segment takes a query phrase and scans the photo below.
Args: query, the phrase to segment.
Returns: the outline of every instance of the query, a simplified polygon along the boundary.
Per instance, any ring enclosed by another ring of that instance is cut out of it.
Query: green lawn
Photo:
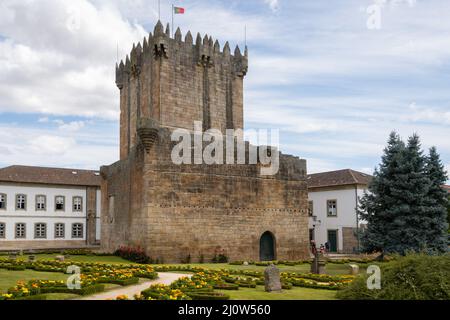
[[[239,288],[239,290],[218,290],[218,291],[231,296],[231,300],[335,300],[336,291],[330,290],[311,289],[309,288],[294,287],[290,290],[284,290],[280,293],[266,293],[263,286],[258,286],[254,289],[248,288]]]
[[[336,291],[295,287],[291,290],[285,290],[281,293],[266,293],[263,286],[259,286],[255,289],[247,288],[241,288],[237,291],[220,291],[231,296],[232,300],[326,300],[335,299]],[[61,273],[45,272],[38,272],[30,270],[22,271],[9,271],[0,269],[0,293],[5,293],[9,288],[14,286],[19,281],[27,281],[35,279],[52,280],[67,280],[67,275]],[[110,264],[130,264],[132,263],[116,256],[81,256],[73,255],[66,261],[81,262],[94,262]],[[189,265],[209,269],[217,270],[224,269],[238,270],[259,271],[264,271],[266,267],[250,265],[250,266],[222,264],[191,264]],[[327,273],[331,275],[348,274],[348,264],[333,264],[329,263],[326,267]],[[281,272],[287,272],[308,273],[310,270],[310,264],[302,264],[304,265],[290,266],[278,265]],[[71,299],[79,296],[68,294],[48,294],[46,299],[53,300]],[[37,254],[37,260],[54,260],[57,255]],[[108,285],[106,289],[111,290],[118,287],[117,285]],[[28,256],[24,256],[19,259],[25,260]],[[362,267],[361,272],[365,271]],[[177,267],[182,265],[173,265]]]
[[[261,271],[263,271],[267,268],[263,266],[258,266],[250,265],[250,266],[222,264],[190,264],[193,266],[204,267],[202,268],[217,270],[223,269],[236,270]],[[349,268],[348,264],[330,264],[330,263],[326,265],[326,273],[332,275],[349,274]],[[305,273],[309,273],[311,268],[309,264],[303,264],[301,265],[293,266],[277,265],[281,272],[290,272]]]
[[[0,293],[6,293],[8,289],[15,286],[18,281],[25,281],[41,279],[48,280],[67,280],[68,276],[64,274],[60,273],[46,272],[39,272],[31,270],[19,271],[11,271],[0,269]]]
[[[116,256],[81,256],[73,255],[66,261],[81,262],[94,262],[110,264],[133,264],[133,263]],[[222,269],[237,270],[264,271],[266,267],[250,265],[249,266],[224,264],[211,264],[213,263],[198,264],[192,263],[191,266],[201,267],[207,269],[218,270]],[[327,273],[331,275],[348,274],[349,269],[347,264],[336,264],[328,263],[326,267]],[[310,264],[302,264],[304,265],[291,266],[277,265],[281,272],[291,272],[306,273],[310,272]],[[57,254],[50,255],[46,254],[36,254],[38,260],[54,260]],[[19,258],[26,261],[26,256]]]

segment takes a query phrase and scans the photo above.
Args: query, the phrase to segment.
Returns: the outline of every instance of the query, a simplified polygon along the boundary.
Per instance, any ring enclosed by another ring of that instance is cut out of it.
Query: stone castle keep
[[[197,35],[195,43],[189,31],[183,41],[180,29],[171,39],[169,27],[165,30],[159,21],[153,33],[140,44],[134,46],[129,57],[116,68],[116,83],[120,91],[120,162],[102,168],[102,209],[101,242],[104,251],[113,251],[120,246],[141,246],[151,258],[170,263],[178,263],[190,256],[193,263],[203,256],[206,263],[216,254],[225,254],[232,260],[293,260],[307,258],[309,244],[307,206],[306,161],[280,153],[280,168],[276,176],[261,176],[261,164],[247,165],[175,165],[171,159],[171,152],[176,143],[170,140],[174,129],[181,128],[193,131],[195,121],[201,121],[204,131],[215,127],[223,132],[227,129],[243,129],[243,82],[248,66],[248,50],[242,54],[238,46],[232,55],[228,42],[221,51],[219,43],[210,37]]]

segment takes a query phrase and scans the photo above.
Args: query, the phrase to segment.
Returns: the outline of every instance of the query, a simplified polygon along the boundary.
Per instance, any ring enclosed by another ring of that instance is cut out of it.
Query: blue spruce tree
[[[414,135],[408,139],[408,145],[404,144],[396,132],[391,133],[380,166],[375,171],[373,179],[369,187],[369,192],[364,195],[360,203],[359,213],[361,218],[368,222],[367,229],[361,236],[362,249],[367,252],[380,251],[384,253],[397,253],[404,254],[408,251],[421,251],[425,250],[440,251],[445,251],[445,231],[448,226],[446,222],[446,201],[445,193],[442,189],[442,185],[446,180],[446,176],[436,150],[433,149],[428,157],[424,156],[421,150],[420,140],[418,136]]]
[[[359,213],[361,218],[367,222],[367,230],[362,234],[361,239],[362,249],[367,252],[372,252],[379,251],[384,252],[391,240],[389,237],[392,225],[392,211],[397,206],[395,197],[396,189],[395,185],[399,172],[399,168],[405,146],[396,132],[392,132],[389,138],[388,144],[384,151],[379,168],[375,169],[374,176],[369,186],[369,193],[366,193],[361,200]]]
[[[427,240],[428,248],[436,252],[447,252],[448,208],[449,203],[447,191],[442,187],[446,182],[448,178],[442,163],[435,147],[432,147],[426,160],[426,173],[430,180],[431,184],[429,188],[428,198],[428,202],[427,204],[430,209],[428,218],[427,235]]]

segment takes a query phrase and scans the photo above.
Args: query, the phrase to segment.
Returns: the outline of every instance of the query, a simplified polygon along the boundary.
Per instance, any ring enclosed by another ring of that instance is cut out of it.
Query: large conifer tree
[[[367,229],[361,237],[361,242],[363,250],[368,252],[379,251],[384,251],[390,241],[389,237],[392,219],[391,211],[395,203],[395,198],[392,193],[395,192],[395,182],[401,160],[402,153],[405,147],[398,134],[392,132],[389,138],[388,144],[384,151],[379,168],[375,169],[374,176],[369,187],[369,192],[361,200],[360,207],[360,215],[362,219],[368,222]]]
[[[429,230],[427,242],[430,249],[440,252],[444,252],[447,251],[447,247],[448,213],[448,192],[441,187],[446,183],[448,177],[446,172],[435,147],[432,147],[427,158],[426,169],[426,173],[431,181],[428,197],[429,206],[431,209],[428,219],[429,227],[428,225]]]
[[[406,146],[394,131],[390,136],[379,168],[375,170],[374,177],[369,187],[369,192],[361,199],[359,212],[362,219],[368,222],[367,229],[361,237],[362,249],[368,252],[379,251],[390,253],[395,252],[403,254],[408,251],[420,251],[425,249],[440,251],[444,250],[442,230],[447,228],[443,213],[446,205],[441,188],[446,179],[443,167],[435,150],[431,152],[429,157],[425,157],[421,149],[419,137],[415,135],[410,137]]]

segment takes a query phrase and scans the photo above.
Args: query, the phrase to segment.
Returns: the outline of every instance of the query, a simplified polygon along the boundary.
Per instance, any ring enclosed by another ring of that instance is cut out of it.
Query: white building
[[[366,174],[349,169],[344,170],[314,174],[308,175],[309,215],[310,240],[314,240],[318,248],[328,242],[330,252],[343,253],[353,253],[357,251],[359,247],[359,243],[357,235],[357,230],[364,227],[365,223],[359,221],[356,209],[360,198],[364,194],[372,177]]]
[[[101,195],[100,191],[101,177],[97,171],[18,166],[13,166],[0,169],[0,250],[40,249],[80,248],[98,244],[100,239],[100,231]]]

